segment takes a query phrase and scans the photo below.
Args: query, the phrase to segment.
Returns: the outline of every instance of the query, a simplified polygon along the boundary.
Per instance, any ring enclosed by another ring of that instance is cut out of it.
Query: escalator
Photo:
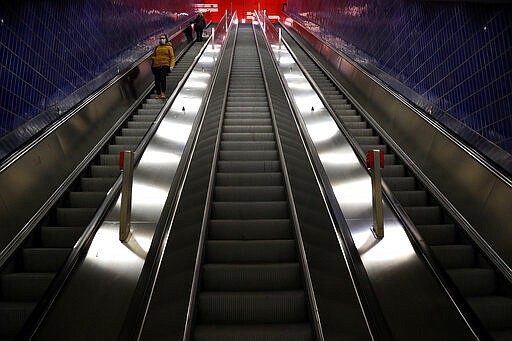
[[[422,239],[427,243],[438,264],[444,269],[446,280],[456,296],[465,298],[462,306],[470,307],[473,313],[469,312],[469,318],[474,320],[476,326],[483,325],[483,335],[498,340],[510,340],[512,336],[512,306],[511,285],[493,266],[441,204],[406,164],[372,125],[355,107],[347,98],[337,83],[321,64],[322,57],[306,49],[298,36],[292,31],[283,30],[283,36],[300,63],[315,82],[339,120],[364,152],[375,149],[384,150],[386,167],[382,171],[383,180],[403,207],[421,235]]]
[[[262,73],[258,56],[254,51],[254,37],[251,27],[241,26],[239,30],[234,54],[216,169],[214,196],[201,274],[201,282],[198,300],[196,324],[192,334],[194,340],[258,339],[277,340],[313,340],[313,329],[310,320],[302,270],[297,250],[297,244],[289,212],[289,206]],[[275,338],[285,331],[285,336]]]
[[[320,188],[282,85],[261,31],[245,23],[230,31],[206,106],[178,192],[168,197],[167,212],[156,225],[160,236],[155,235],[119,338],[144,340],[167,339],[202,340],[338,340],[340,336],[356,340],[371,340],[373,332],[383,340],[391,339],[378,304],[370,292],[368,279],[360,272],[354,280],[353,262],[346,259],[347,252],[358,257],[355,246],[346,248],[342,237],[338,235]],[[366,289],[357,288],[355,282]]]
[[[33,230],[23,243],[2,266],[0,300],[0,338],[13,338],[18,334],[56,276],[65,263],[75,244],[82,235],[119,175],[119,151],[135,150],[154,122],[166,102],[157,98],[152,94],[142,101],[139,106],[127,119],[94,159],[75,180],[58,202]],[[167,78],[168,89],[167,96],[174,90],[202,47],[202,44],[191,44],[180,56],[173,71]]]

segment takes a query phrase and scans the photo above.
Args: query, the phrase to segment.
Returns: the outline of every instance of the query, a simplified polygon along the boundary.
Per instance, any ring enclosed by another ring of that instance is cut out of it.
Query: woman
[[[172,70],[175,65],[175,58],[172,45],[168,40],[167,35],[164,34],[159,37],[159,45],[156,47],[152,56],[152,71],[155,77],[155,86],[157,94],[156,99],[165,99],[166,83],[166,77],[168,73]]]

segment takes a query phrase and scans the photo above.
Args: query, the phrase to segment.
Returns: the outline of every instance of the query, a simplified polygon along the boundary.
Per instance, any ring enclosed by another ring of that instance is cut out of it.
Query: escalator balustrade
[[[357,141],[364,152],[375,149],[383,150],[385,154],[385,167],[382,171],[382,177],[414,223],[441,265],[488,332],[496,340],[512,340],[512,306],[511,285],[500,276],[490,265],[460,227],[453,220],[436,199],[426,189],[398,156],[364,117],[359,113],[333,81],[299,44],[294,41],[290,34],[284,32],[284,37],[301,63],[314,80],[339,119]]]

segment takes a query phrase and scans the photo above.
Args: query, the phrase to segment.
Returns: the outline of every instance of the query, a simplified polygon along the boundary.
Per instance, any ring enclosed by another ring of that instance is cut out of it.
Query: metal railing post
[[[384,227],[383,210],[382,195],[381,174],[381,170],[384,166],[384,154],[382,150],[371,150],[367,152],[367,166],[370,171],[372,186],[373,225],[371,229],[376,239],[382,239],[384,236]]]
[[[279,40],[279,50],[281,49],[282,39],[282,33],[281,29],[282,31],[281,27],[278,28]]]
[[[121,203],[120,216],[119,239],[120,241],[125,242],[130,234],[131,207],[132,197],[133,170],[134,166],[134,157],[133,152],[128,150],[128,151],[121,152],[120,159],[120,165],[122,168],[122,182]]]

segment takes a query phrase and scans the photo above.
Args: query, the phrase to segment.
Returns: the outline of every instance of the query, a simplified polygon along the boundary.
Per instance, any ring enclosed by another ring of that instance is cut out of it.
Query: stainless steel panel
[[[68,176],[87,155],[90,151],[132,104],[137,96],[141,95],[140,89],[146,89],[151,83],[153,78],[149,66],[149,59],[139,65],[140,72],[135,81],[135,92],[128,93],[124,90],[128,84],[132,84],[132,80],[126,75],[100,93],[88,103],[69,115],[68,119],[48,133],[41,141],[30,148],[22,155],[0,171],[0,236],[0,251],[4,248],[38,210],[59,187]]]
[[[364,166],[359,161],[355,153],[314,91],[287,51],[277,45],[273,45],[273,50],[283,76],[317,151],[339,205],[346,220],[355,243],[381,306],[394,336],[400,340],[410,340],[412,330],[422,330],[422,336],[414,336],[419,339],[438,339],[440,330],[451,339],[469,339],[473,338],[462,317],[414,249],[401,223],[394,215],[388,205],[384,203],[384,220],[385,238],[376,241],[370,229],[373,223],[372,210],[371,179]]]
[[[294,23],[293,27],[313,46],[337,67],[337,77],[353,98],[371,115],[393,140],[397,142],[403,150],[421,170],[435,185],[476,231],[498,254],[504,261],[508,267],[512,268],[512,211],[503,204],[512,202],[512,188],[511,181],[489,167],[485,160],[481,160],[478,154],[461,144],[441,130],[435,122],[431,122],[410,106],[404,103],[400,95],[392,92],[374,77],[333,49],[321,42],[318,38]]]

